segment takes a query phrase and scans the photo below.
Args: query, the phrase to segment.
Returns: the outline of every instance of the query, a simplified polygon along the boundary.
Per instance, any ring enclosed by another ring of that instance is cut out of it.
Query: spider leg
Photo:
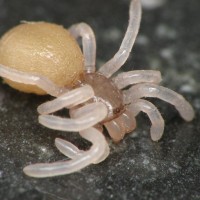
[[[162,137],[164,129],[164,121],[160,113],[156,107],[151,103],[145,100],[141,99],[136,99],[138,100],[134,100],[128,107],[128,108],[132,113],[135,117],[139,114],[140,110],[141,111],[147,114],[152,124],[150,131],[152,140],[155,141],[157,141]]]
[[[107,77],[113,76],[111,75],[116,72],[126,61],[129,56],[130,53],[133,45],[134,43],[139,30],[141,18],[141,5],[140,0],[132,0],[130,5],[129,16],[129,22],[128,27],[121,45],[120,48],[113,58],[104,64],[98,71]]]
[[[1,65],[0,66],[0,76],[16,82],[26,84],[35,85],[37,86],[49,94],[53,96],[58,96],[63,93],[69,90],[66,89],[61,87],[60,87],[55,84],[47,78],[42,76],[31,73],[20,72],[20,71]]]
[[[44,103],[39,106],[38,107],[37,109],[40,114],[49,114],[59,110],[66,107],[69,108],[73,107],[85,102],[90,99],[94,96],[94,92],[91,86],[87,85],[86,85],[79,88],[72,90],[61,95],[55,99]]]
[[[76,146],[69,142],[65,140],[58,138],[55,139],[55,144],[59,151],[66,156],[72,159],[74,159],[74,158],[83,154],[84,154],[84,151],[78,149]]]
[[[123,138],[125,134],[130,132],[135,129],[136,125],[135,116],[134,116],[127,110],[117,118],[111,121],[104,124],[109,133],[109,134],[114,141],[117,142],[118,142],[123,139]]]
[[[192,107],[189,103],[189,102],[185,100],[185,98],[181,95],[169,89],[155,84],[147,83],[140,83],[142,84],[137,84],[133,86],[129,89],[125,91],[124,92],[124,103],[126,104],[130,103],[135,99],[139,99],[143,97],[153,97],[158,98],[171,104],[174,105],[177,110],[180,114],[183,119],[187,121],[191,121],[194,117],[194,111]]]
[[[157,84],[161,82],[162,78],[161,77],[161,73],[159,71],[151,70],[136,70],[132,71],[126,72],[121,73],[115,77],[114,76],[113,80],[118,88],[121,89],[122,89],[130,85],[134,84],[143,83],[141,82],[149,83],[153,83]]]
[[[93,31],[89,25],[85,23],[81,23],[73,25],[68,29],[71,34],[77,39],[77,38],[82,37],[83,48],[83,52],[85,61],[85,69],[87,73],[91,73],[95,72],[96,53],[96,43],[95,36]]]
[[[70,158],[73,159],[80,155],[83,155],[84,153],[84,151],[77,148],[76,146],[69,142],[65,140],[58,138],[55,139],[55,144],[57,148],[58,148],[61,153]],[[106,159],[109,154],[109,149],[108,144],[107,146],[104,153],[100,158],[99,156],[99,159],[92,163],[95,164],[99,163]]]
[[[99,102],[94,102],[96,103],[91,103],[84,106],[78,109],[73,117],[76,117],[72,119],[70,118],[64,118],[51,115],[40,115],[39,118],[39,122],[43,125],[49,128],[57,130],[68,131],[80,131],[88,128],[96,124],[101,121],[106,117],[108,112],[107,108],[103,103]]]
[[[24,173],[30,176],[35,177],[41,178],[44,177],[50,177],[58,175],[62,175],[72,173],[78,171],[91,164],[94,163],[104,155],[108,148],[109,150],[109,148],[104,136],[97,129],[93,128],[89,128],[80,132],[80,135],[87,140],[88,140],[93,144],[90,150],[86,151],[82,154],[77,156],[73,159],[68,161],[62,161],[51,163],[41,163],[30,165],[26,167],[23,169]]]

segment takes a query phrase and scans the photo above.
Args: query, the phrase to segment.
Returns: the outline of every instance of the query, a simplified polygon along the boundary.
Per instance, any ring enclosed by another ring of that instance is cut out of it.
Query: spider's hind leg
[[[95,36],[92,29],[88,24],[84,23],[80,23],[78,24],[73,25],[68,29],[75,39],[76,39],[80,37],[82,38],[83,53],[84,55],[85,69],[87,73],[91,73],[95,72],[96,54],[96,41]]]
[[[32,85],[36,85],[47,93],[53,96],[58,96],[64,92],[68,91],[67,90],[67,89],[60,87],[55,84],[47,78],[46,77],[31,73],[22,72],[15,69],[10,68],[3,65],[0,65],[0,76],[7,79],[11,80],[15,82],[20,83]]]
[[[157,141],[162,137],[164,129],[164,121],[160,113],[156,107],[151,103],[145,100],[141,99],[139,99],[132,101],[132,102],[128,107],[128,108],[132,114],[136,117],[140,112],[141,111],[142,111],[147,114],[152,124],[150,132],[151,134],[151,138],[153,141]]]

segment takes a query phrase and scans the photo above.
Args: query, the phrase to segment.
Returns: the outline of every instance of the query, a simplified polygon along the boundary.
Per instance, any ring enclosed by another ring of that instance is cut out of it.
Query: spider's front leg
[[[189,102],[185,100],[185,98],[181,95],[169,89],[155,84],[145,83],[140,83],[142,84],[137,84],[133,86],[128,90],[127,89],[124,93],[125,98],[124,99],[125,103],[129,103],[134,99],[139,99],[145,97],[151,97],[158,98],[171,104],[174,105],[177,110],[183,119],[187,121],[191,121],[194,117],[194,111],[192,107]]]
[[[151,137],[151,138],[153,141],[157,141],[162,137],[164,130],[164,121],[160,113],[156,107],[151,103],[148,101],[141,99],[136,99],[138,100],[133,100],[131,104],[128,106],[128,110],[132,113],[135,118],[141,111],[147,114],[152,124],[150,131]]]
[[[78,149],[76,146],[69,142],[65,140],[58,138],[55,139],[55,144],[57,148],[58,148],[61,153],[68,157],[72,159],[74,159],[79,156],[82,155],[84,156],[84,153],[85,151]],[[96,159],[96,160],[91,163],[96,164],[97,164],[101,162],[106,159],[109,154],[110,150],[108,145],[107,143],[105,150],[104,148],[104,152],[101,157],[97,158]],[[102,132],[101,134],[103,134]]]
[[[43,177],[48,177],[67,174],[75,172],[89,165],[89,164],[97,162],[97,160],[101,159],[102,157],[108,149],[109,148],[107,143],[103,134],[96,129],[91,127],[91,128],[84,130],[80,132],[80,135],[87,140],[88,140],[93,144],[90,150],[84,152],[79,155],[78,155],[71,160],[67,161],[63,161],[47,164],[49,163],[41,163],[28,166],[24,168],[24,172],[28,175],[34,177],[42,178]]]
[[[136,123],[135,118],[138,113],[136,113],[138,109],[138,108],[144,111],[145,112],[147,112],[150,118],[154,125],[151,130],[155,133],[155,128],[154,130],[155,125],[154,120],[150,113],[152,113],[152,108],[154,108],[152,104],[148,103],[147,103],[145,107],[145,103],[143,100],[142,102],[138,102],[134,104],[130,107],[131,106],[127,106],[126,110],[122,115],[115,119],[111,121],[104,124],[113,140],[116,142],[120,141],[124,136],[125,134],[130,132],[134,130],[136,126]],[[136,84],[144,82],[151,83],[159,84],[162,80],[161,75],[159,71],[149,70],[133,70],[135,71],[124,72],[119,74],[111,80],[113,80],[114,81],[116,86],[120,89],[122,89],[129,86],[129,85]],[[162,134],[162,129],[163,129],[161,124],[160,127],[158,131],[156,132],[161,132],[160,134]],[[133,105],[138,106],[136,110],[133,109]],[[157,140],[158,136],[158,134],[156,134],[157,136],[152,140]],[[163,121],[160,116],[159,121]],[[147,108],[151,108],[148,112]],[[142,107],[144,105],[144,109],[142,109]]]
[[[149,83],[140,83],[142,84],[137,84],[133,86],[129,89],[125,91],[124,92],[124,102],[125,104],[129,104],[133,102],[132,110],[136,109],[135,114],[135,115],[138,114],[139,109],[140,110],[146,112],[149,116],[151,120],[154,127],[155,128],[152,127],[151,131],[155,131],[150,133],[153,140],[158,140],[162,136],[163,128],[158,126],[158,121],[162,126],[163,121],[159,113],[155,107],[151,104],[149,104],[149,102],[142,100],[139,98],[147,97],[151,97],[158,98],[167,102],[175,106],[175,107],[183,119],[187,121],[191,121],[194,117],[194,111],[191,105],[185,100],[183,96],[169,89],[155,84]],[[153,113],[150,116],[149,113]]]

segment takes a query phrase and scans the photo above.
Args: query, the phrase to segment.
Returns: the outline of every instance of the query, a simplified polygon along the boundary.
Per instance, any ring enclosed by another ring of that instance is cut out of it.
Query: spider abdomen
[[[0,41],[0,63],[8,67],[18,70],[22,72],[33,73],[47,77],[57,85],[60,86],[70,86],[74,84],[79,80],[80,76],[83,72],[84,66],[83,68],[84,62],[83,55],[76,41],[73,37],[69,32],[61,26],[55,24],[43,22],[27,22],[17,26],[13,28],[3,35]],[[45,92],[35,86],[27,85],[19,83],[14,82],[10,80],[6,79],[7,83],[14,88],[24,92],[42,94]]]

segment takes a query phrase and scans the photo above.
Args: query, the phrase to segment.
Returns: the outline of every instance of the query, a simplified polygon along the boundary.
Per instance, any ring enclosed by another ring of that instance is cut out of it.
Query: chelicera
[[[60,139],[55,140],[56,147],[65,155],[70,158],[70,160],[51,163],[45,163],[30,165],[24,168],[24,171],[27,175],[35,177],[44,177],[67,174],[77,171],[93,163],[94,164],[101,162],[109,155],[109,147],[102,132],[102,126],[105,126],[112,139],[117,142],[123,139],[124,135],[134,130],[136,126],[135,118],[141,111],[146,113],[150,119],[152,124],[150,132],[153,141],[158,141],[163,134],[164,128],[164,121],[160,113],[154,105],[142,97],[152,97],[161,99],[175,106],[183,119],[190,122],[194,117],[194,111],[190,104],[179,94],[167,88],[160,86],[161,76],[159,71],[147,70],[137,70],[121,73],[114,77],[111,76],[120,69],[127,59],[134,43],[139,29],[141,17],[141,7],[140,0],[131,0],[129,22],[127,30],[119,50],[112,59],[106,63],[96,72],[95,65],[96,47],[95,36],[90,26],[84,23],[77,24],[70,27],[68,31],[55,25],[42,22],[36,23],[26,23],[18,26],[5,34],[1,41],[0,48],[0,75],[13,87],[26,92],[32,92],[41,94],[45,92],[57,98],[42,104],[38,107],[39,117],[39,122],[45,126],[55,130],[79,132],[81,136],[92,143],[91,149],[85,151],[79,150],[76,146],[64,140]],[[51,114],[63,108],[68,108],[70,112],[70,118],[63,118]],[[82,38],[83,55],[74,40],[80,37]],[[51,43],[55,38],[55,43]],[[16,46],[16,50],[12,45]],[[53,64],[53,68],[49,67]]]

